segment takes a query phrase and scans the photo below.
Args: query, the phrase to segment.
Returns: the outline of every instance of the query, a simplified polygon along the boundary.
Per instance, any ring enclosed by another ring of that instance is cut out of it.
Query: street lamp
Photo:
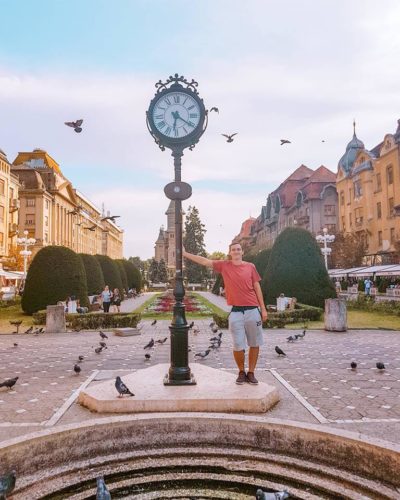
[[[24,235],[26,236],[19,238],[17,238],[17,244],[24,247],[24,249],[20,251],[20,255],[23,256],[24,262],[24,276],[23,278],[25,283],[27,271],[27,262],[28,258],[32,253],[28,248],[28,247],[33,245],[37,242],[35,238],[28,238],[28,234],[29,234],[27,230],[24,230]]]
[[[326,269],[328,270],[328,255],[330,255],[332,251],[332,249],[327,246],[328,243],[332,243],[336,240],[334,235],[330,235],[328,234],[328,230],[325,226],[325,228],[323,228],[323,235],[318,235],[317,234],[316,239],[319,244],[323,244],[324,246],[325,247],[321,248],[321,253],[323,254],[325,262]]]

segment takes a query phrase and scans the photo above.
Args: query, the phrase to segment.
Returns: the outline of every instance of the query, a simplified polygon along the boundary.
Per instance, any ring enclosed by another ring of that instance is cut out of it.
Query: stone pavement
[[[200,292],[195,292],[201,295],[205,298],[210,302],[217,306],[221,309],[227,312],[231,311],[231,306],[228,306],[224,297],[216,295],[210,292],[206,292],[198,291]]]
[[[297,332],[281,330],[265,330],[265,344],[262,348],[256,374],[259,379],[277,387],[281,395],[281,401],[262,418],[282,418],[346,429],[398,443],[400,442],[400,333],[389,331],[351,331],[347,333],[329,333],[322,331],[308,331],[304,339],[287,344],[286,337]],[[154,328],[149,321],[144,321],[140,336],[119,338],[109,332],[108,349],[99,354],[94,353],[100,339],[98,332],[30,335],[0,335],[0,381],[19,375],[19,380],[12,391],[0,387],[0,441],[49,427],[100,417],[79,406],[75,401],[81,387],[154,364],[169,362],[169,321],[158,321]],[[206,350],[212,335],[209,318],[195,321],[200,330],[199,334],[190,333],[190,366],[195,375],[198,362],[222,370],[236,371],[229,332],[224,330],[222,346],[202,361],[194,360],[194,353]],[[150,361],[145,361],[143,347],[152,337],[156,340],[168,337],[167,342],[152,349]],[[75,375],[73,368],[79,354],[85,357],[80,375]],[[287,353],[287,357],[278,357],[274,350],[277,344]],[[378,361],[384,361],[386,368],[385,372],[379,372],[374,365]],[[357,371],[352,371],[349,365],[353,357],[358,363]],[[244,393],[253,389],[247,384],[241,387]]]
[[[122,302],[120,308],[121,312],[131,312],[138,308],[145,302],[150,299],[154,294],[155,296],[155,292],[144,292],[146,293],[142,293],[139,297],[134,298],[126,299]]]

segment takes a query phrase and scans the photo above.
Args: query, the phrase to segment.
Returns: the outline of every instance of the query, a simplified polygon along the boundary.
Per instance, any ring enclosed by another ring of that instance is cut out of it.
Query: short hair
[[[235,245],[240,245],[240,246],[243,251],[242,246],[240,242],[233,242],[229,244],[229,252],[231,251],[231,247]]]

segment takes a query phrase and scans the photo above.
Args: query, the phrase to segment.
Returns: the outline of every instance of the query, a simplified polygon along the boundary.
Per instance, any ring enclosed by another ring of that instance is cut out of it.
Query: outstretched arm
[[[205,257],[200,256],[188,253],[183,248],[182,256],[198,264],[208,267],[212,267],[213,265],[213,261]]]

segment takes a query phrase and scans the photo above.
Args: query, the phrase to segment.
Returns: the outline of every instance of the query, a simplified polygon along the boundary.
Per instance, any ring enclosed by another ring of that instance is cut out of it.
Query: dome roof
[[[357,138],[355,131],[355,122],[354,125],[354,131],[352,140],[347,144],[346,151],[339,161],[338,167],[343,169],[346,175],[348,174],[351,169],[353,165],[358,152],[365,149],[364,143]]]

